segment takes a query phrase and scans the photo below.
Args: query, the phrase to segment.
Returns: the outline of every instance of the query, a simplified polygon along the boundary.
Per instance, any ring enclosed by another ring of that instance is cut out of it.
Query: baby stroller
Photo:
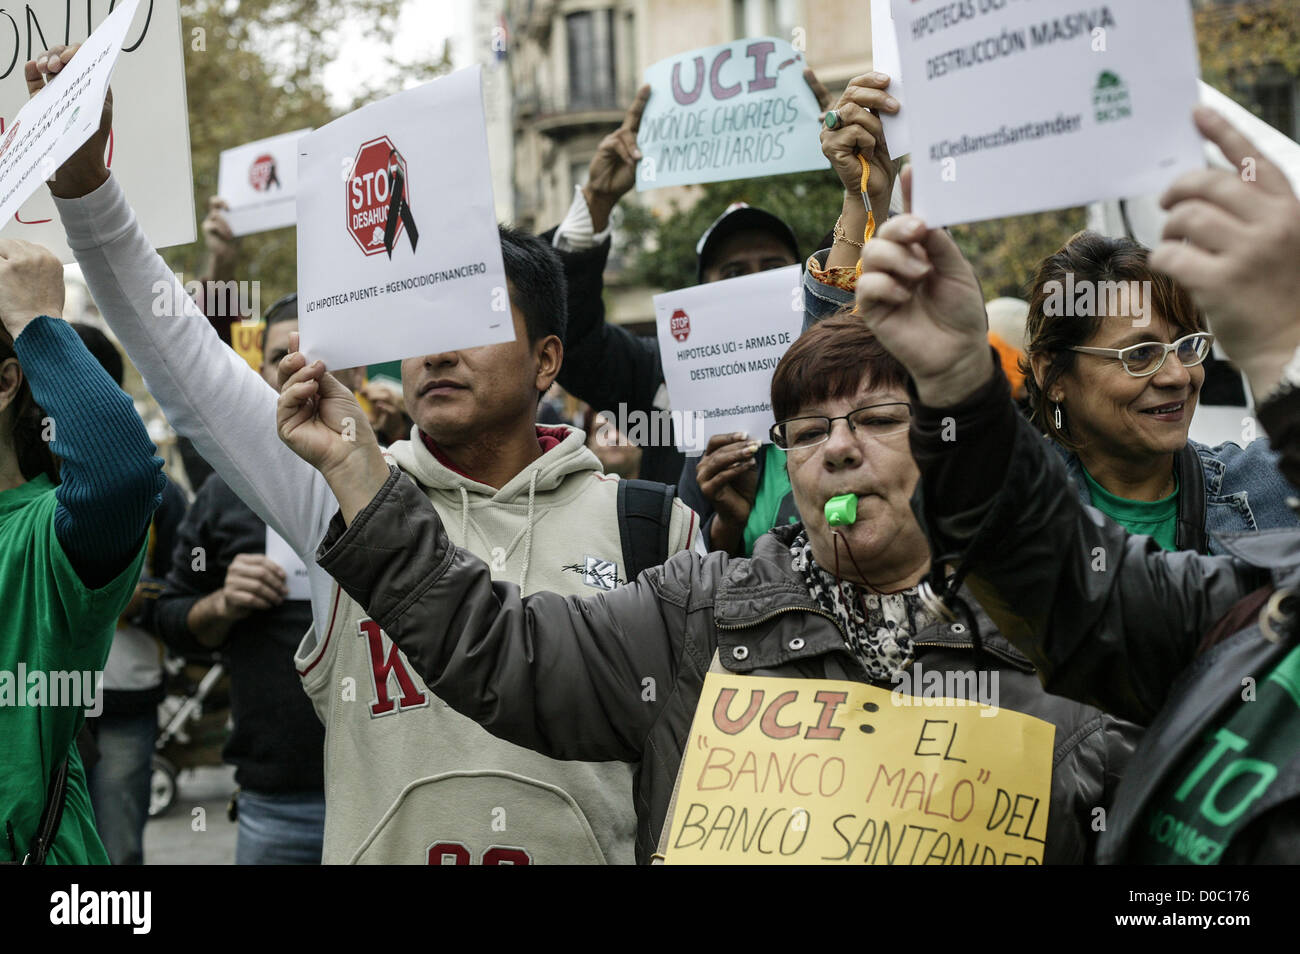
[[[159,732],[152,761],[149,818],[164,815],[175,803],[178,793],[178,775],[181,770],[206,765],[222,765],[221,752],[228,733],[230,700],[229,695],[229,678],[218,652],[204,656],[175,657],[169,654],[164,661],[167,695],[159,705]]]

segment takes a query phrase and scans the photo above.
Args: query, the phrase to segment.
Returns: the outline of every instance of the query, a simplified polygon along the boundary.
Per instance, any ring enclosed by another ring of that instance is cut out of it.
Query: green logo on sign
[[[1130,96],[1127,87],[1117,75],[1110,71],[1102,71],[1093,92],[1093,102],[1096,121],[1102,123],[1119,120],[1131,117],[1132,111]]]

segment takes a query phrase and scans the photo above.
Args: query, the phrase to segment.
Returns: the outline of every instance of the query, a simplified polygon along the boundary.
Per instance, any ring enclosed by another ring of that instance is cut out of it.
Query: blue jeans
[[[237,805],[237,822],[236,865],[320,865],[322,851],[325,805],[323,792],[288,793],[260,793],[244,788],[239,791]]]
[[[157,729],[157,714],[152,708],[143,713],[128,715],[103,715],[94,720],[94,730],[100,759],[88,774],[88,787],[98,830],[112,865],[138,865],[143,863],[143,831],[147,820],[150,797],[151,763]]]

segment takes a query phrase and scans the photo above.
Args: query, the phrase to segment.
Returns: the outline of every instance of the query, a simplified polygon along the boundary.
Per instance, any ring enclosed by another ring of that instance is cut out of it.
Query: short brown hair
[[[900,362],[884,348],[860,318],[850,316],[846,311],[818,323],[799,337],[785,353],[774,372],[771,384],[771,402],[776,422],[796,416],[803,407],[832,399],[847,397],[857,392],[865,377],[873,386],[905,388],[909,380],[908,373]]]
[[[1149,249],[1130,239],[1107,237],[1088,230],[1074,234],[1060,250],[1041,261],[1032,282],[1026,328],[1025,356],[1021,362],[1033,422],[1069,450],[1078,451],[1080,444],[1068,434],[1068,421],[1057,429],[1047,395],[1061,376],[1075,367],[1076,353],[1068,349],[1086,344],[1096,334],[1105,315],[1069,316],[1047,316],[1045,304],[1072,275],[1074,284],[1128,281],[1150,282],[1152,300],[1146,304],[1185,334],[1207,330],[1204,316],[1187,291],[1165,274],[1154,271],[1149,264]],[[1034,379],[1030,360],[1037,355],[1047,355],[1050,359],[1041,384]],[[1058,288],[1048,288],[1058,282]]]

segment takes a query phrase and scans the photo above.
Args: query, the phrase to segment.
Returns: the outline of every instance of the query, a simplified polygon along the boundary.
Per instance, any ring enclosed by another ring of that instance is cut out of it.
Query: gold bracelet
[[[843,242],[860,249],[864,248],[865,243],[852,240],[844,230],[842,224],[842,215],[837,220],[832,234],[836,243]]]

